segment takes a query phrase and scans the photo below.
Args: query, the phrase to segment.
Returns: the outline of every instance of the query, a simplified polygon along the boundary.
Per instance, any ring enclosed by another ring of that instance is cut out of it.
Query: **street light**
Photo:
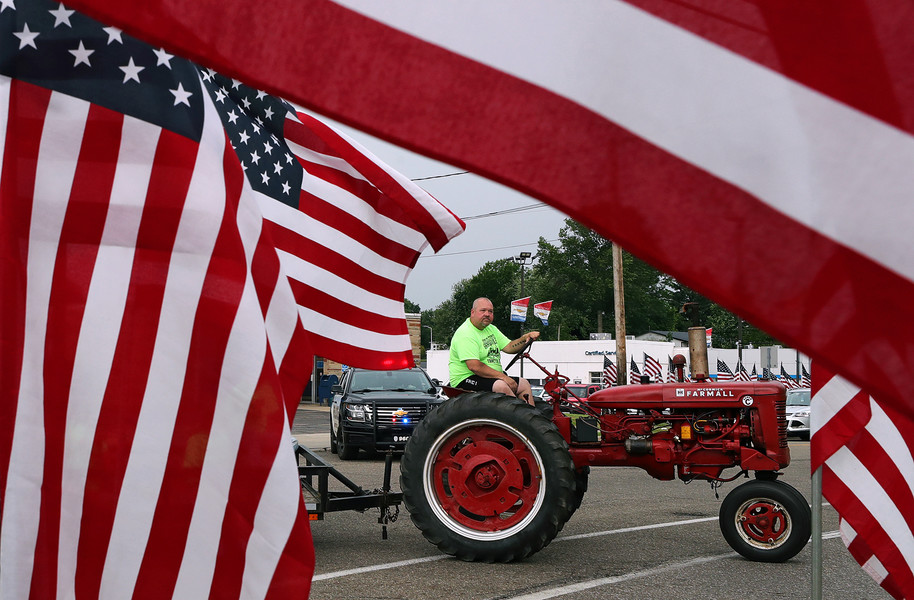
[[[423,325],[424,328],[428,328],[430,331],[430,339],[429,348],[430,350],[434,350],[433,343],[433,330],[432,326],[427,325]]]
[[[521,271],[521,297],[524,297],[525,292],[524,290],[524,286],[525,266],[528,264],[532,264],[533,260],[531,252],[522,252],[517,256],[511,258],[520,265]]]
[[[521,298],[525,297],[524,283],[525,267],[528,264],[532,264],[533,261],[532,252],[522,252],[517,256],[511,258],[520,265],[521,275]],[[524,365],[523,357],[520,358],[520,376],[523,377]],[[523,331],[524,324],[522,322],[519,329]]]

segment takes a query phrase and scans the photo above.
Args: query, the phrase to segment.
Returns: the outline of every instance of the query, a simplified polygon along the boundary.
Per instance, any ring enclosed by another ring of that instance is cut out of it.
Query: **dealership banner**
[[[551,310],[552,300],[544,302],[538,303],[534,305],[534,315],[542,320],[543,325],[546,326],[548,325],[548,317]]]
[[[530,297],[519,299],[511,302],[511,315],[510,320],[522,322],[526,321],[526,318]]]

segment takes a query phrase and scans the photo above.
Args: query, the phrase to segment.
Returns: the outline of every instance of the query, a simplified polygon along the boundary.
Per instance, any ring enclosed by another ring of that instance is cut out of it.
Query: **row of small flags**
[[[760,379],[769,380],[777,380],[783,383],[789,388],[811,387],[811,382],[809,372],[807,371],[806,366],[801,364],[799,377],[794,377],[787,373],[782,363],[780,366],[780,374],[769,368],[764,368],[760,378],[757,374],[755,365],[753,365],[751,373],[747,372],[744,365],[738,361],[735,375],[723,360],[717,359],[717,381],[752,381]]]
[[[530,297],[526,297],[511,302],[511,306],[510,321],[526,322],[527,317],[527,313],[530,300]],[[548,326],[548,317],[551,310],[552,300],[534,304],[534,315],[540,318],[544,326]]]
[[[735,374],[724,361],[717,359],[717,381],[738,381],[775,380],[782,382],[789,388],[811,387],[810,376],[805,366],[801,364],[801,372],[799,378],[795,378],[787,373],[783,365],[780,366],[780,374],[766,367],[759,377],[754,363],[750,373],[742,363],[738,362]],[[644,352],[644,374],[649,376],[652,381],[662,381],[662,369],[660,361]],[[618,380],[615,362],[610,360],[608,356],[604,356],[602,379],[602,384],[607,387],[616,385]],[[638,383],[642,374],[632,356],[629,371],[630,375],[629,379],[630,383]],[[667,382],[674,382],[676,378],[672,357],[668,357]],[[692,381],[687,370],[685,374],[685,381]]]

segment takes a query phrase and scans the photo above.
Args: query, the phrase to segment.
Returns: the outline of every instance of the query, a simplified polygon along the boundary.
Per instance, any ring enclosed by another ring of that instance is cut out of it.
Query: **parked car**
[[[809,440],[810,436],[810,401],[811,397],[809,388],[787,389],[786,409],[788,424],[787,435],[795,435],[805,440]]]
[[[587,397],[594,392],[602,389],[602,386],[598,384],[567,384],[565,388],[577,397],[582,399]]]
[[[332,388],[330,435],[330,450],[346,460],[355,458],[360,449],[371,451],[392,449],[402,450],[418,422],[433,408],[444,401],[435,384],[421,368],[381,371],[355,368],[349,368],[338,385]]]

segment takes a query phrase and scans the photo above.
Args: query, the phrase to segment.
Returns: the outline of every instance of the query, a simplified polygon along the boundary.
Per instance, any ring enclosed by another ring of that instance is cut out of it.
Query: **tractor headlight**
[[[346,416],[347,420],[355,422],[371,422],[372,418],[372,411],[370,405],[354,404],[348,404],[346,407]]]

